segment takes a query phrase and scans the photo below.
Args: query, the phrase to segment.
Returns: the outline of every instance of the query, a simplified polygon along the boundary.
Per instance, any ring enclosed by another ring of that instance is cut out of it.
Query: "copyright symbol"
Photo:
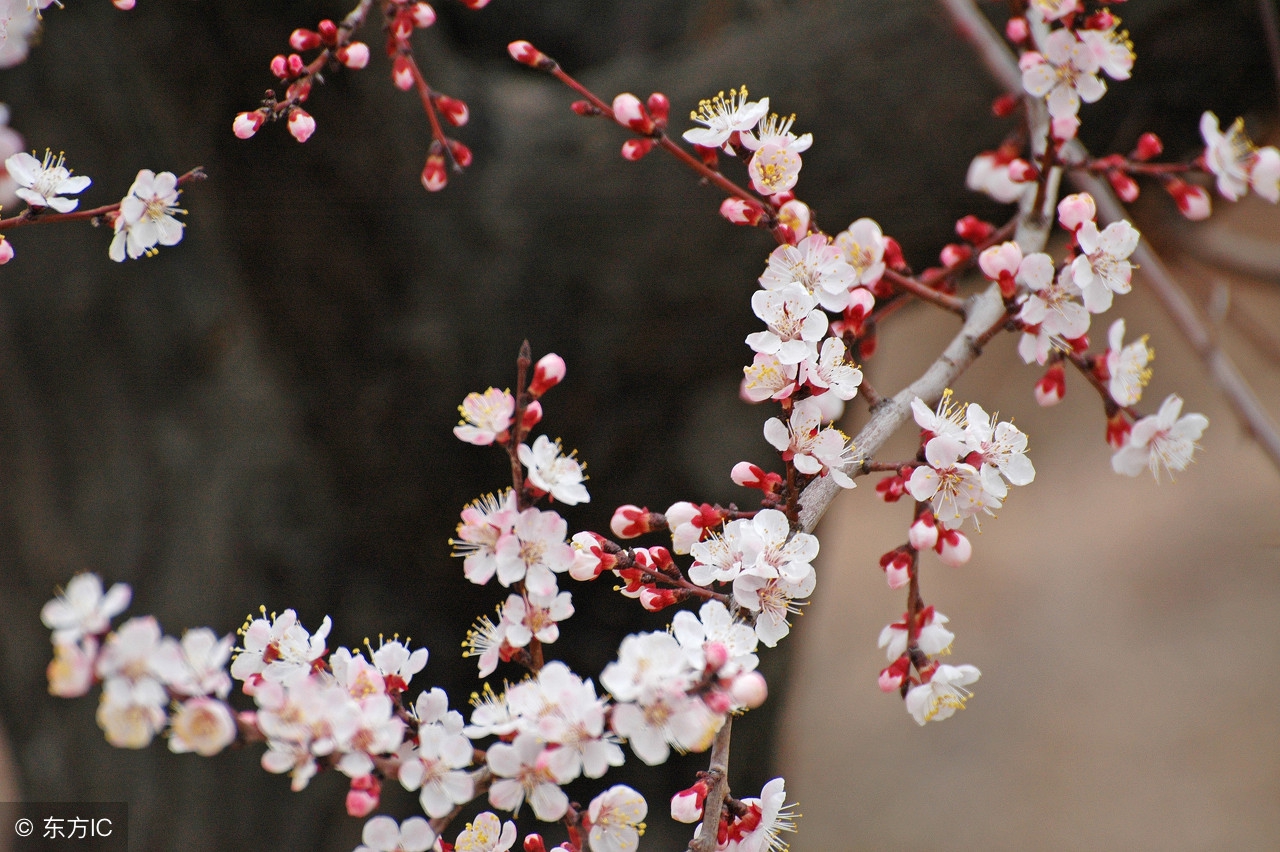
[[[33,824],[30,819],[20,818],[15,824],[14,828],[17,835],[23,837],[31,835],[34,829]]]

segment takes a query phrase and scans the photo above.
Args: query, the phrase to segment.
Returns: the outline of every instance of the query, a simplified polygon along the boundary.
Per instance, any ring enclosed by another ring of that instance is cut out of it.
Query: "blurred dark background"
[[[744,499],[726,476],[734,461],[768,459],[759,428],[766,414],[736,399],[753,319],[746,305],[771,246],[766,234],[730,226],[715,213],[721,198],[658,153],[634,165],[618,157],[622,129],[571,114],[569,91],[506,58],[505,43],[527,37],[608,98],[621,91],[667,93],[677,131],[698,99],[744,83],[816,138],[797,187],[831,233],[863,215],[876,218],[918,268],[932,264],[958,216],[999,210],[962,188],[968,161],[1010,129],[988,115],[996,90],[929,2],[910,0],[494,3],[479,13],[442,1],[439,24],[414,41],[428,81],[471,105],[472,122],[456,134],[475,151],[475,166],[434,196],[418,184],[430,134],[416,98],[393,89],[377,29],[363,31],[375,54],[367,70],[335,72],[308,103],[319,130],[301,146],[278,124],[243,142],[230,133],[235,113],[255,107],[292,29],[346,14],[343,4],[144,1],[128,14],[89,0],[46,11],[44,37],[25,64],[0,73],[0,92],[29,148],[65,150],[72,168],[95,179],[81,206],[117,201],[140,168],[180,172],[202,164],[210,179],[185,191],[187,233],[180,246],[119,266],[106,258],[110,235],[84,226],[23,229],[10,235],[19,256],[0,272],[0,598],[7,624],[0,641],[0,715],[9,737],[23,798],[130,801],[132,849],[353,849],[362,823],[342,812],[343,777],[323,775],[301,794],[259,768],[256,748],[205,758],[109,748],[93,720],[94,698],[65,702],[45,694],[49,638],[37,615],[55,587],[82,570],[134,585],[133,614],[154,613],[170,635],[201,624],[229,633],[253,610],[295,608],[309,627],[333,615],[332,644],[353,645],[376,633],[408,635],[433,653],[416,686],[445,685],[457,707],[475,687],[474,665],[457,654],[466,626],[503,596],[465,583],[447,544],[464,503],[503,484],[507,466],[499,452],[460,445],[449,433],[466,392],[511,385],[520,340],[565,357],[569,377],[546,398],[544,428],[587,461],[593,502],[565,511],[571,530],[606,527],[614,505]],[[1263,121],[1276,102],[1252,1],[1137,0],[1122,7],[1140,56],[1132,80],[1083,113],[1091,146],[1126,151],[1142,130],[1159,131],[1174,152],[1192,152],[1201,109]],[[593,678],[615,654],[621,629],[658,629],[663,620],[623,605],[602,585],[574,590],[577,614],[552,652]],[[667,821],[665,799],[706,762],[695,755],[648,776],[628,752],[628,766],[604,780],[640,787],[652,805],[646,846],[673,849],[687,834]],[[736,728],[736,788],[755,790],[772,775],[769,707]],[[386,809],[405,817],[417,805],[387,784]],[[599,786],[573,790],[585,803]]]

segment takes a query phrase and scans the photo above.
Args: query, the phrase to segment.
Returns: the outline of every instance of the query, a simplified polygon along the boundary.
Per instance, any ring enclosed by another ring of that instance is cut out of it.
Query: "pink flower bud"
[[[316,121],[305,110],[296,107],[290,110],[287,125],[290,133],[299,143],[305,143],[315,131]]]
[[[286,59],[283,55],[275,55],[270,62],[270,71],[276,77],[282,79],[287,79],[288,75],[288,63]]]
[[[1037,179],[1039,175],[1038,169],[1030,163],[1023,159],[1019,158],[1015,158],[1007,165],[1008,175],[1011,181],[1018,182],[1029,182]]]
[[[754,226],[761,220],[764,210],[762,206],[754,202],[738,198],[728,198],[721,204],[720,212],[723,217],[734,224]]]
[[[1074,139],[1078,132],[1080,121],[1077,115],[1065,115],[1067,116],[1055,117],[1051,123],[1051,132],[1055,139],[1063,141]]]
[[[645,611],[656,612],[678,603],[681,599],[674,590],[666,588],[659,588],[649,585],[645,585],[640,588],[639,600]]]
[[[321,38],[318,33],[305,29],[300,28],[294,30],[289,39],[290,46],[296,51],[303,51],[315,49],[321,44]]]
[[[979,256],[979,266],[985,276],[994,281],[1007,277],[1011,278],[1015,275],[1023,259],[1021,248],[1016,242],[1010,241],[986,249]]]
[[[265,117],[261,110],[256,110],[252,112],[242,112],[238,114],[233,122],[233,132],[237,138],[244,139],[252,138],[261,126]]]
[[[995,230],[994,226],[972,215],[968,215],[957,221],[955,228],[957,235],[968,243],[976,245],[987,239]]]
[[[1118,450],[1125,446],[1132,430],[1132,426],[1122,412],[1118,412],[1108,419],[1106,426],[1106,440],[1111,449]]]
[[[447,184],[448,179],[444,155],[437,153],[428,155],[421,177],[422,184],[427,191],[434,192],[442,190]]]
[[[933,548],[936,544],[938,536],[938,530],[934,516],[931,511],[926,510],[919,515],[909,528],[909,543],[916,551],[923,551]]]
[[[902,550],[894,550],[883,555],[880,560],[880,565],[885,572],[889,587],[894,590],[901,588],[909,583],[912,558]]]
[[[356,41],[345,46],[338,48],[336,52],[336,57],[341,64],[354,70],[362,69],[367,66],[370,56],[370,51],[368,45],[362,42]]]
[[[751,709],[755,709],[762,705],[767,698],[768,692],[767,681],[757,670],[740,674],[734,680],[730,688],[730,694],[738,705]]]
[[[1020,44],[1026,41],[1030,34],[1028,22],[1024,17],[1012,17],[1007,21],[1005,30],[1007,39],[1015,44]]]
[[[1133,155],[1133,159],[1145,162],[1158,156],[1163,152],[1163,144],[1160,138],[1154,133],[1149,132],[1141,135],[1136,145]]]
[[[909,668],[909,659],[903,656],[881,671],[878,681],[880,689],[887,693],[899,690]]]
[[[1065,371],[1061,363],[1055,363],[1049,367],[1045,374],[1037,382],[1034,389],[1035,399],[1040,406],[1045,407],[1055,405],[1062,400],[1065,395]]]
[[[574,535],[571,540],[574,551],[574,560],[569,569],[570,576],[579,581],[590,581],[595,579],[604,571],[616,564],[616,558],[603,552],[604,538],[590,532],[581,532]]]
[[[320,21],[317,28],[319,36],[325,44],[332,45],[336,43],[338,28],[334,21],[329,19],[325,19]]]
[[[423,2],[417,2],[411,8],[412,19],[416,27],[425,29],[431,27],[435,22],[437,17],[434,9],[429,3]]]
[[[1096,215],[1096,206],[1094,201],[1088,193],[1078,193],[1067,196],[1060,201],[1057,208],[1060,224],[1068,230],[1073,232],[1077,230],[1086,222],[1093,221]]]
[[[706,692],[702,696],[703,702],[709,711],[715,714],[728,714],[733,708],[734,704],[732,696],[722,691],[716,690]]]
[[[729,656],[728,650],[724,644],[719,642],[706,642],[703,646],[705,661],[705,668],[706,672],[713,674],[719,671],[728,662]]]
[[[302,102],[308,98],[311,90],[311,81],[304,77],[294,81],[286,90],[286,99],[291,101]]]
[[[1139,197],[1140,189],[1136,181],[1128,175],[1117,171],[1109,171],[1106,177],[1119,198],[1126,203],[1131,203]]]
[[[465,144],[450,138],[447,142],[450,153],[459,167],[465,168],[469,167],[473,161],[473,155],[470,149]]]
[[[292,77],[300,75],[305,68],[305,64],[300,56],[296,53],[292,53],[287,57],[286,64],[287,74]]]
[[[766,471],[754,464],[744,461],[736,464],[731,471],[731,478],[736,484],[745,487],[758,489],[770,494],[782,483],[781,475]]]
[[[703,809],[709,786],[705,780],[699,780],[693,786],[674,795],[671,801],[671,815],[673,820],[687,824],[693,824],[702,819]]]
[[[972,250],[969,246],[954,243],[945,245],[940,254],[940,261],[944,267],[950,267],[957,266],[967,261],[972,255]]]
[[[540,397],[547,391],[561,382],[566,374],[566,366],[564,360],[558,355],[554,353],[547,353],[536,363],[533,377],[528,390],[533,397]]]
[[[526,836],[523,842],[523,846],[524,852],[546,852],[545,842],[539,834],[534,833]]]
[[[415,28],[415,22],[413,14],[409,10],[401,9],[393,18],[389,30],[391,38],[402,43],[407,42],[412,35]]]
[[[1203,188],[1175,178],[1166,183],[1166,189],[1174,199],[1181,214],[1192,221],[1199,221],[1208,217],[1211,212],[1211,201],[1209,193]]]
[[[522,427],[527,430],[531,428],[541,421],[543,414],[543,410],[541,404],[537,400],[533,400],[526,406],[522,422]]]
[[[531,67],[537,68],[551,60],[539,51],[528,41],[520,40],[512,42],[508,45],[509,55],[516,61]]]
[[[469,119],[469,110],[465,102],[442,94],[436,100],[436,106],[447,121],[452,125],[458,127],[466,125]]]
[[[878,482],[875,487],[876,494],[885,502],[890,503],[896,502],[902,497],[905,492],[905,486],[906,478],[900,475],[895,475],[883,479]]]
[[[653,93],[648,98],[646,104],[656,126],[665,129],[669,120],[670,106],[669,99],[662,93]]]
[[[614,535],[621,539],[632,539],[650,531],[648,519],[650,514],[648,509],[629,504],[618,507],[611,518],[610,528]]]
[[[621,149],[621,153],[624,159],[631,161],[638,161],[650,152],[654,146],[653,140],[648,138],[641,139],[632,139],[624,142]]]
[[[473,10],[478,10],[486,7],[491,0],[461,0],[462,4],[467,8]]]
[[[616,96],[612,105],[615,120],[621,125],[639,133],[648,134],[653,132],[654,124],[637,97],[629,93],[623,93]]]
[[[951,567],[959,567],[968,562],[972,554],[972,546],[968,539],[959,530],[941,530],[935,548],[942,562]]]
[[[413,88],[415,80],[412,61],[406,54],[398,54],[393,61],[392,71],[393,83],[400,90],[407,91]]]
[[[381,785],[379,780],[372,774],[351,779],[350,787],[346,797],[346,806],[347,812],[351,817],[363,818],[377,808],[380,799]]]
[[[130,11],[136,6],[136,0],[112,0],[114,7],[123,11]]]

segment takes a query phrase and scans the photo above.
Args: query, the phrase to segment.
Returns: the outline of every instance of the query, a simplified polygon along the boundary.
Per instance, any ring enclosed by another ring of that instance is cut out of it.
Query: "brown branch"
[[[60,223],[65,222],[91,220],[118,211],[122,202],[118,201],[114,203],[90,209],[73,211],[66,213],[36,213],[29,207],[17,215],[6,219],[0,219],[0,232],[27,225]],[[179,186],[194,181],[205,180],[207,176],[202,167],[198,165],[176,179]]]
[[[712,748],[710,763],[707,777],[711,782],[704,804],[704,816],[697,836],[688,848],[688,852],[714,852],[717,846],[717,837],[722,808],[728,793],[728,777],[727,773],[730,745],[732,716],[729,716],[715,738]]]

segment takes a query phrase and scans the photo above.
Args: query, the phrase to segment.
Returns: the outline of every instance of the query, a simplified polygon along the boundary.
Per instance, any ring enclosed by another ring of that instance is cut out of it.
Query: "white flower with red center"
[[[1170,395],[1163,403],[1158,413],[1141,419],[1133,425],[1127,444],[1112,456],[1112,466],[1116,472],[1136,477],[1144,468],[1149,469],[1159,483],[1162,469],[1171,474],[1185,470],[1192,460],[1199,439],[1208,424],[1207,418],[1198,412],[1179,417],[1184,402],[1176,395]]]
[[[1239,118],[1224,132],[1220,130],[1218,117],[1212,112],[1204,112],[1200,124],[1200,130],[1206,146],[1204,157],[1206,166],[1216,176],[1218,192],[1233,202],[1243,197],[1251,186],[1257,193],[1274,204],[1280,199],[1280,151],[1270,146],[1260,149],[1256,148],[1245,133],[1243,118]]]
[[[920,628],[915,642],[921,651],[930,656],[935,656],[947,653],[954,639],[954,634],[943,626],[950,620],[930,606],[920,612],[918,617]],[[887,658],[891,661],[898,660],[908,649],[907,613],[901,621],[888,624],[881,632],[878,642],[878,647],[885,649]]]
[[[167,718],[163,708],[169,698],[163,687],[153,679],[132,680],[110,677],[105,680],[96,718],[105,735],[106,740],[114,747],[136,749],[145,748],[164,725]]]
[[[638,841],[645,828],[644,819],[647,814],[647,804],[642,795],[626,785],[616,785],[597,796],[590,802],[584,822],[589,825],[588,837],[589,847],[593,852],[634,852],[638,847]]]
[[[204,696],[191,698],[179,705],[170,722],[169,749],[175,753],[194,752],[206,758],[220,752],[235,740],[237,729],[236,723],[229,707],[221,701]]]
[[[109,249],[109,258],[120,263],[127,255],[130,259],[153,253],[156,245],[173,246],[182,240],[185,225],[175,218],[174,213],[187,213],[177,206],[180,193],[176,176],[170,172],[155,173],[148,169],[143,169],[137,175],[126,197],[120,202],[119,213],[115,221],[115,233]]]
[[[798,137],[790,131],[795,119],[794,113],[785,119],[776,114],[770,114],[759,124],[758,133],[748,130],[740,133],[740,140],[743,147],[749,150],[756,151],[768,145],[772,145],[798,153],[808,150],[813,141],[812,134],[806,133]]]
[[[789,615],[800,613],[800,604],[811,595],[816,585],[816,573],[811,571],[795,582],[783,576],[768,576],[757,569],[750,569],[740,574],[733,583],[734,598],[739,605],[756,613],[755,631],[760,641],[769,647],[775,647],[780,640],[790,633]]]
[[[421,817],[411,817],[399,825],[390,816],[378,815],[367,821],[362,831],[362,843],[353,852],[426,852],[436,841],[437,835],[428,822]]]
[[[543,512],[533,507],[521,513],[516,520],[511,533],[502,537],[495,549],[496,572],[499,583],[506,587],[523,580],[528,590],[539,593],[554,593],[557,588],[554,573],[563,573],[572,565],[575,557],[574,549],[566,542],[567,522],[555,512]]]
[[[1118,31],[1119,19],[1111,15],[1112,25],[1105,29],[1082,29],[1077,31],[1078,36],[1094,55],[1098,62],[1101,70],[1114,80],[1120,81],[1129,79],[1135,58],[1132,42],[1128,39],[1128,32]]]
[[[559,440],[552,441],[543,434],[534,441],[532,449],[523,443],[518,449],[519,460],[528,468],[528,483],[541,491],[549,493],[554,499],[569,505],[590,502],[590,497],[583,483],[584,475],[581,464],[570,456],[564,456]]]
[[[746,809],[742,815],[733,817],[727,828],[728,843],[725,848],[734,852],[784,852],[789,846],[777,836],[783,832],[795,832],[797,815],[791,812],[795,805],[784,805],[786,796],[784,779],[780,777],[772,780],[763,787],[760,798],[750,797],[741,800]]]
[[[511,531],[517,516],[515,499],[511,488],[498,495],[485,495],[468,504],[461,512],[461,521],[456,530],[459,539],[450,539],[454,557],[464,557],[464,576],[473,583],[483,585],[492,578],[497,569],[497,544]]]
[[[930,721],[945,720],[964,707],[967,700],[972,694],[967,687],[979,679],[980,671],[972,665],[954,666],[944,664],[937,666],[928,682],[913,687],[908,691],[905,701],[906,708],[921,726]]]
[[[779,400],[788,398],[794,391],[799,368],[798,364],[783,364],[776,356],[756,352],[751,366],[744,367],[744,376],[740,390],[741,396],[751,402],[759,402],[769,399]]]
[[[993,417],[988,415],[980,405],[971,403],[966,410],[966,436],[969,449],[981,456],[981,471],[985,476],[989,470],[1003,477],[1012,485],[1021,486],[1031,483],[1035,476],[1034,466],[1026,456],[1028,437],[1007,420],[992,424]],[[999,487],[996,496],[1003,499],[1005,488]]]
[[[445,817],[456,806],[470,801],[474,796],[474,781],[465,768],[472,763],[473,751],[470,741],[463,732],[464,726],[460,713],[447,710],[447,697],[442,689],[434,688],[421,694],[414,706],[414,714],[419,722],[417,745],[403,742],[398,751],[400,765],[398,779],[406,790],[419,792],[420,805],[431,818]]]
[[[846,358],[847,349],[841,338],[831,337],[824,340],[817,361],[806,360],[801,364],[802,379],[815,389],[825,390],[841,400],[850,400],[855,396],[863,377],[861,370]]]
[[[1123,339],[1125,332],[1125,320],[1117,319],[1109,329],[1109,348],[1104,359],[1109,378],[1108,388],[1114,401],[1121,406],[1128,407],[1140,401],[1143,390],[1151,378],[1152,371],[1147,365],[1155,355],[1148,346],[1146,334],[1135,342],[1125,345]]]
[[[878,223],[866,217],[857,220],[835,238],[835,243],[854,270],[856,276],[855,283],[860,286],[869,287],[879,281],[885,270],[884,254],[888,243]]]
[[[98,636],[107,632],[111,619],[125,610],[131,599],[131,588],[126,584],[116,583],[104,594],[100,578],[96,574],[82,573],[73,577],[59,595],[45,604],[41,611],[41,622],[53,632],[52,640],[56,644],[73,643],[86,636]]]
[[[976,467],[960,460],[968,455],[969,449],[963,442],[946,436],[932,438],[925,446],[926,464],[915,468],[905,487],[914,499],[920,502],[931,502],[935,516],[944,527],[951,529],[959,527],[966,518],[973,517],[981,510],[998,508],[1000,502],[987,493],[981,475]]]
[[[1072,30],[1058,28],[1044,40],[1043,53],[1032,52],[1024,53],[1020,61],[1023,87],[1029,94],[1046,97],[1049,114],[1056,119],[1073,117],[1077,114],[1081,101],[1092,103],[1100,99],[1106,90],[1106,84],[1096,75],[1101,66],[1098,58],[1087,44],[1079,40]]]
[[[163,680],[173,691],[185,696],[201,696],[216,695],[223,699],[229,694],[232,684],[226,670],[233,644],[233,638],[229,635],[220,639],[209,628],[198,628],[185,632],[180,644],[168,636],[162,642],[160,651],[153,667],[161,674]]]
[[[72,177],[70,170],[65,167],[65,158],[60,153],[56,159],[48,149],[42,161],[25,152],[14,154],[4,162],[9,175],[19,184],[15,194],[33,208],[48,207],[59,213],[67,213],[76,208],[79,200],[62,197],[80,193],[91,184],[91,179],[83,175]]]
[[[744,84],[740,89],[731,89],[727,99],[722,91],[714,98],[700,101],[698,109],[690,114],[691,120],[705,127],[686,130],[682,136],[687,142],[709,148],[723,147],[727,153],[733,153],[729,138],[735,133],[742,133],[754,129],[768,112],[769,104],[768,97],[756,102],[747,101],[748,91]]]
[[[752,296],[753,313],[767,324],[769,330],[748,335],[745,342],[756,352],[775,355],[783,365],[799,364],[815,351],[817,342],[825,335],[828,325],[827,315],[817,307],[817,301],[801,284],[793,282],[775,290],[758,290]]]
[[[1128,259],[1139,243],[1140,235],[1126,220],[1110,223],[1101,233],[1093,221],[1087,221],[1076,231],[1076,238],[1082,252],[1073,262],[1071,267],[1074,284],[1080,288],[1085,308],[1091,313],[1102,313],[1110,308],[1113,294],[1125,294],[1131,291],[1132,266]]]
[[[748,173],[751,178],[752,188],[762,195],[770,196],[793,189],[798,180],[798,175],[802,165],[802,157],[793,149],[771,144],[766,144],[754,153],[748,164]]]
[[[388,693],[403,692],[413,676],[424,669],[429,657],[429,651],[424,647],[410,652],[406,644],[396,640],[382,641],[378,649],[371,652],[372,663],[383,678]]]
[[[515,401],[509,391],[491,388],[482,393],[470,393],[459,407],[459,411],[463,418],[453,430],[456,437],[463,441],[480,446],[492,444],[495,440],[506,442],[515,408]]]
[[[395,715],[395,706],[389,695],[381,693],[366,696],[355,702],[354,723],[350,735],[339,740],[337,750],[343,752],[336,767],[350,778],[357,778],[371,774],[376,766],[372,756],[394,754],[404,741],[405,722]]]
[[[705,671],[707,664],[707,649],[709,645],[718,645],[724,652],[724,663],[714,674],[723,678],[731,678],[742,672],[752,671],[758,666],[757,647],[758,639],[753,627],[734,617],[723,602],[712,600],[704,603],[696,616],[688,609],[677,612],[672,621],[672,633],[682,648],[691,667],[696,671]]]
[[[568,809],[568,797],[556,783],[547,764],[546,748],[535,733],[519,733],[511,744],[499,742],[489,747],[485,760],[496,779],[488,791],[491,806],[517,814],[523,803],[527,800],[539,820],[551,822],[559,820]]]
[[[517,840],[517,829],[515,823],[511,821],[501,822],[495,814],[486,811],[479,814],[472,823],[468,823],[463,831],[459,834],[453,847],[456,852],[507,852]]]
[[[689,570],[690,580],[698,585],[707,586],[714,582],[731,582],[743,569],[755,564],[765,545],[753,523],[746,519],[736,519],[725,524],[722,533],[712,535],[693,544],[689,550],[695,560]]]
[[[856,484],[843,469],[855,460],[848,436],[833,427],[821,427],[822,413],[820,402],[813,397],[794,403],[787,425],[777,418],[769,418],[764,427],[764,436],[769,443],[781,452],[784,460],[791,460],[798,472],[808,475],[829,475],[841,488],[852,488]]]
[[[314,664],[326,651],[325,641],[332,626],[330,618],[325,616],[320,628],[312,635],[298,622],[295,610],[288,609],[268,622],[265,618],[254,619],[241,631],[243,645],[231,666],[231,675],[238,680],[247,681],[254,675],[289,686],[306,679],[311,672]]]
[[[559,631],[557,622],[571,616],[574,611],[571,594],[567,591],[542,595],[529,590],[523,595],[510,595],[501,615],[506,625],[506,639],[512,647],[526,647],[535,636],[541,643],[551,643],[558,639]]]
[[[1018,347],[1019,354],[1026,363],[1045,363],[1057,340],[1073,340],[1087,333],[1090,323],[1089,311],[1076,299],[1082,294],[1075,283],[1072,267],[1067,267],[1056,278],[1052,260],[1046,254],[1036,253],[1026,257],[1021,264],[1016,280],[1030,291],[1023,302],[1018,317],[1026,326]]]
[[[758,280],[764,290],[777,290],[793,282],[798,283],[827,310],[840,311],[847,307],[849,291],[858,281],[854,268],[845,261],[842,251],[820,233],[802,239],[796,246],[780,245],[771,252],[766,270]]]

